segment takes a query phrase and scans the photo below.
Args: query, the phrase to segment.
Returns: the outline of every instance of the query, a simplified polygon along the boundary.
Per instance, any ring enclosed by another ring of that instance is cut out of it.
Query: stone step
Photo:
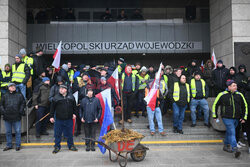
[[[206,141],[217,140],[223,139],[224,133],[216,131],[212,128],[208,128],[204,126],[203,121],[197,121],[197,126],[195,127],[190,127],[191,123],[190,118],[187,113],[186,116],[186,120],[183,124],[183,128],[184,134],[179,134],[173,133],[172,126],[173,128],[172,118],[172,114],[170,113],[165,114],[162,119],[163,120],[164,130],[165,131],[167,135],[166,136],[162,136],[158,133],[158,129],[156,126],[156,134],[153,136],[150,135],[150,131],[147,127],[148,123],[148,119],[144,117],[138,117],[140,118],[132,117],[133,123],[129,124],[130,123],[125,122],[125,128],[130,129],[132,129],[144,135],[146,137],[141,141],[160,144],[158,143],[169,141],[175,143],[176,141],[180,141],[185,145],[185,141],[193,141],[202,140]],[[41,136],[41,138],[36,138],[35,133],[35,127],[32,127],[29,132],[29,142],[32,143],[50,143],[49,145],[54,142],[54,137],[53,124],[49,124],[47,130],[48,128],[49,135],[47,136]],[[83,138],[84,136],[84,129],[82,124],[81,136],[74,137],[74,141],[77,142],[84,142]],[[117,122],[121,119],[116,114],[114,119],[117,129],[121,129],[121,125]],[[98,126],[96,134],[96,138],[100,137],[99,136],[100,130],[101,128],[102,127]],[[26,135],[24,134],[23,133],[22,138],[23,143],[26,142]],[[66,140],[61,140],[64,141]],[[201,144],[203,143],[198,143]]]

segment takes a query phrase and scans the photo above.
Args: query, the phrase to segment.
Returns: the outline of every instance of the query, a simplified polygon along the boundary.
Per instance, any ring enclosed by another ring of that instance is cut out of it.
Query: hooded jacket
[[[227,80],[229,79],[233,80],[237,79],[236,78],[237,71],[235,67],[230,67],[229,70],[229,72]],[[230,71],[231,69],[235,71],[235,74],[233,75],[230,74]]]
[[[242,65],[239,65],[238,70],[239,68],[239,72],[236,74],[235,79],[236,82],[238,87],[238,91],[242,93],[243,93],[244,96],[246,91],[248,80],[248,78],[246,74],[247,70],[246,72],[246,66],[244,64],[240,64]],[[241,68],[245,69],[245,71],[243,73],[241,72],[240,71]]]
[[[193,72],[197,72],[201,73],[201,69],[200,68],[197,64],[197,62],[197,61],[193,59],[188,65],[187,70],[185,73],[185,74],[187,78],[187,82],[189,83],[191,79],[193,74],[195,73]],[[195,62],[196,64],[195,66],[192,66],[192,62]]]
[[[207,60],[204,66],[203,77],[209,87],[213,87],[214,85],[214,84],[211,79],[212,79],[212,72],[214,68],[214,64],[212,60]],[[212,67],[209,67],[208,64],[211,63]]]

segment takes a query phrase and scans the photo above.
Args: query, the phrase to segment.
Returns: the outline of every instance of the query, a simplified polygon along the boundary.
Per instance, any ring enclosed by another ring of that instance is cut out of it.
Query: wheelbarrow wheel
[[[133,160],[134,161],[139,162],[143,160],[144,160],[144,159],[146,156],[146,150],[137,150],[131,153],[130,154],[130,155]]]

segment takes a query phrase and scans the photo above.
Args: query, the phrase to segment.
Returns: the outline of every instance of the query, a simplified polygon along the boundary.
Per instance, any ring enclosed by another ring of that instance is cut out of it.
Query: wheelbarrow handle
[[[94,142],[96,142],[102,146],[109,150],[112,150],[113,151],[109,146],[102,142],[91,138],[81,138],[84,140],[90,140]]]
[[[108,146],[106,144],[100,141],[90,138],[81,138],[84,140],[90,140],[94,142],[96,142],[101,145],[104,146]]]

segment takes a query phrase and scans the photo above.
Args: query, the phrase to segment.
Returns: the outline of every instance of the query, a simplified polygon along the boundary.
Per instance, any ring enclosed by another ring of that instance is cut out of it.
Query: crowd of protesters
[[[116,66],[105,63],[103,67],[98,67],[92,64],[88,65],[82,64],[78,66],[72,66],[71,62],[65,62],[60,68],[60,70],[55,72],[47,63],[44,59],[42,50],[38,50],[34,53],[27,54],[25,49],[21,49],[19,53],[15,57],[15,62],[13,65],[7,64],[0,74],[1,88],[1,113],[5,122],[7,145],[4,151],[12,149],[12,126],[16,134],[16,151],[20,150],[21,142],[21,116],[25,115],[24,109],[27,101],[32,101],[27,104],[35,109],[37,122],[36,127],[36,136],[38,139],[42,135],[48,135],[46,128],[49,121],[54,124],[55,148],[52,153],[60,151],[61,145],[60,145],[62,134],[66,137],[69,150],[76,151],[73,140],[73,135],[77,136],[81,134],[81,125],[84,124],[85,138],[95,138],[96,128],[102,113],[100,102],[95,95],[106,89],[111,89],[112,103],[112,110],[121,105],[121,103],[115,90],[108,81],[113,72],[118,68],[120,82],[120,92],[122,96],[124,119],[119,121],[120,125],[125,121],[132,124],[132,116],[139,117],[142,110],[142,117],[147,117],[151,136],[156,135],[155,122],[157,122],[159,135],[165,136],[162,116],[169,110],[173,110],[173,133],[184,134],[182,126],[185,116],[186,109],[189,108],[191,112],[191,127],[194,128],[197,120],[204,116],[204,126],[210,128],[210,110],[212,110],[212,116],[217,122],[218,116],[217,112],[220,105],[221,107],[221,115],[226,128],[226,137],[223,150],[229,152],[233,152],[239,154],[238,148],[246,145],[239,140],[241,132],[250,146],[250,122],[248,118],[248,105],[250,102],[250,77],[247,76],[245,64],[239,65],[238,70],[234,67],[226,68],[222,60],[217,61],[216,68],[213,61],[207,60],[203,69],[201,68],[197,61],[193,60],[185,68],[184,66],[173,68],[169,65],[162,65],[160,73],[160,79],[155,108],[152,108],[145,103],[144,99],[149,92],[158,70],[153,66],[147,67],[138,62],[133,66],[126,63],[123,58],[119,58]],[[87,139],[86,142],[86,151],[95,151],[95,143]],[[217,97],[212,109],[209,109],[207,97]],[[73,123],[72,119],[76,119],[76,130],[75,134],[72,133]],[[73,94],[78,91],[78,101],[76,102]],[[49,115],[46,119],[39,121],[42,117]],[[131,110],[136,110],[133,116]]]

